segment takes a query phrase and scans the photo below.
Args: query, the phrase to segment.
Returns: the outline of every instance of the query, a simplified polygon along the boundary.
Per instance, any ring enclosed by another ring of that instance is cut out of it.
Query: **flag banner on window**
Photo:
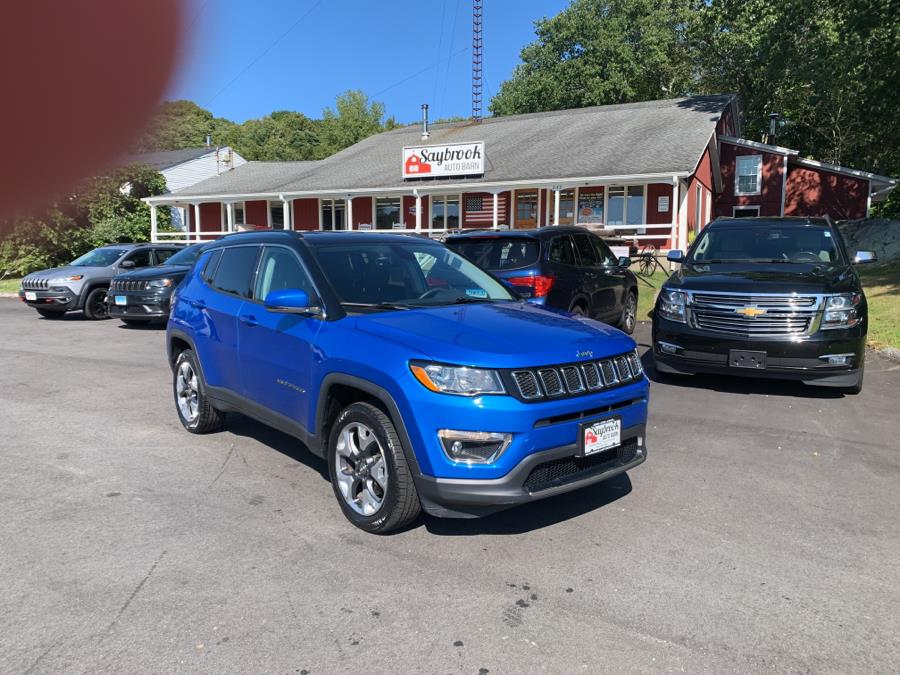
[[[493,196],[488,196],[474,195],[472,196],[466,196],[464,205],[465,211],[465,222],[468,224],[493,224]],[[506,217],[507,197],[505,194],[500,194],[497,199],[498,207],[498,222],[504,221]]]

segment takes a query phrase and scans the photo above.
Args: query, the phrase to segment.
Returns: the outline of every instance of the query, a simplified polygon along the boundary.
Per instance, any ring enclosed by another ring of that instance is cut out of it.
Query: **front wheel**
[[[85,300],[84,307],[84,314],[86,318],[93,320],[107,319],[109,316],[106,301],[107,290],[104,288],[95,288],[89,292]]]
[[[396,430],[390,418],[380,409],[368,403],[356,402],[343,409],[332,427],[328,444],[328,457],[329,471],[335,495],[344,514],[351,523],[368,532],[383,534],[405,526],[417,518],[421,510],[419,498]]]
[[[192,433],[200,434],[215,431],[221,427],[224,421],[223,413],[213,407],[207,395],[203,381],[192,350],[186,349],[179,354],[175,363],[173,382],[173,392],[179,419],[186,430]]]
[[[619,328],[624,332],[630,335],[634,330],[636,325],[637,305],[637,296],[636,291],[628,291],[623,308],[622,315],[619,324]]]

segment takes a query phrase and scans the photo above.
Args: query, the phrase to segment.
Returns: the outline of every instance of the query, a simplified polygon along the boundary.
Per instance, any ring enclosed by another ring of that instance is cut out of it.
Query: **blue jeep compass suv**
[[[313,453],[326,458],[334,490],[346,518],[368,532],[387,532],[411,522],[423,510],[439,516],[469,517],[581,487],[628,470],[644,461],[648,386],[633,340],[618,330],[583,317],[566,316],[513,298],[500,282],[442,244],[414,236],[373,233],[254,232],[229,235],[210,245],[175,292],[167,337],[176,406],[182,424],[193,433],[211,432],[222,424],[224,412],[238,411],[301,439]]]

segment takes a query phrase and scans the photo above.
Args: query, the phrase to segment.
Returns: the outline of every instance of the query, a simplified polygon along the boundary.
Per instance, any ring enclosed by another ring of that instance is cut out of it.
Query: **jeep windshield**
[[[688,264],[701,265],[721,263],[763,263],[830,264],[841,262],[842,256],[829,227],[810,225],[785,225],[762,222],[755,224],[728,224],[705,228],[686,260]]]
[[[536,239],[518,236],[488,235],[479,235],[472,237],[463,237],[450,239],[447,244],[450,248],[464,256],[480,267],[492,271],[501,271],[526,267],[532,265],[537,262],[540,251],[540,244]]]
[[[441,245],[427,240],[408,240],[386,243],[374,243],[361,240],[357,243],[310,243],[311,248],[343,305],[349,308],[393,309],[514,300],[513,296],[498,281],[463,257]]]
[[[120,257],[126,253],[127,249],[117,248],[99,248],[86,253],[70,263],[70,266],[99,267],[105,267],[114,264]]]
[[[161,264],[164,266],[190,266],[194,264],[199,256],[206,248],[207,244],[194,244],[183,249],[166,260]]]

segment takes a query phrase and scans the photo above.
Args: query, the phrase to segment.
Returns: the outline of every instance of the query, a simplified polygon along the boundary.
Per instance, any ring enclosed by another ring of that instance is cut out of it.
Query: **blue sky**
[[[471,113],[471,0],[193,0],[187,4],[181,66],[166,97],[172,99],[189,98],[217,115],[239,122],[278,110],[295,110],[319,118],[324,107],[332,105],[337,94],[348,89],[360,89],[385,104],[387,112],[403,123],[417,120],[421,102],[430,104],[432,119],[456,115],[467,116]],[[568,4],[567,0],[484,0],[484,107],[518,62],[520,49],[534,38],[533,21],[555,15]]]

